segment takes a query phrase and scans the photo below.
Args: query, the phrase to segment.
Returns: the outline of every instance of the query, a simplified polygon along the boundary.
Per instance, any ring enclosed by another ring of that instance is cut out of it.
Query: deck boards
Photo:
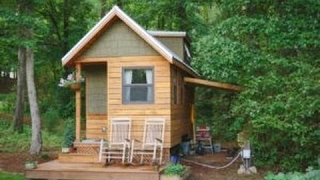
[[[25,175],[27,179],[59,179],[64,180],[68,179],[87,180],[106,180],[104,179],[113,180],[132,180],[136,179],[143,180],[159,180],[160,176],[159,171],[155,171],[152,166],[143,166],[123,165],[115,164],[104,166],[99,163],[60,163],[56,160],[45,163],[41,164],[40,163],[36,169],[26,170]]]

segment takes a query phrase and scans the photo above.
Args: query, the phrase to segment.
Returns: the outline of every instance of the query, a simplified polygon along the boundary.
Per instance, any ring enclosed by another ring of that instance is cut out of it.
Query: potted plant
[[[33,169],[37,168],[37,163],[36,156],[32,156],[29,158],[28,159],[25,163],[25,169]]]
[[[74,90],[79,90],[81,86],[81,83],[83,83],[85,79],[81,76],[81,77],[77,79],[74,74],[75,73],[72,73],[68,75],[66,79],[62,78],[61,78],[59,83],[58,86],[63,87],[68,87]]]
[[[63,140],[62,149],[62,153],[66,153],[71,152],[74,150],[73,145],[75,137],[75,133],[74,122],[73,124],[74,120],[72,119],[67,119],[65,123]]]
[[[37,162],[35,161],[29,161],[25,162],[25,168],[28,169],[35,169],[37,166]]]
[[[179,163],[170,163],[166,165],[160,177],[160,180],[183,180],[187,179],[190,174],[190,168]]]

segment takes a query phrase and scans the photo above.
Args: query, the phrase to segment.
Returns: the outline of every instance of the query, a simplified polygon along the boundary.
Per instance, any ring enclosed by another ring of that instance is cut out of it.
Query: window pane
[[[148,101],[148,87],[131,87],[130,96],[130,101]]]
[[[135,69],[134,71],[133,69],[132,78],[132,84],[145,84],[147,83],[146,76],[146,70],[144,69]]]

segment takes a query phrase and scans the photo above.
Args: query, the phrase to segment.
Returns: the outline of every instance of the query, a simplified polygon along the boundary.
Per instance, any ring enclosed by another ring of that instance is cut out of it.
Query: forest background
[[[17,72],[21,69],[22,55],[32,50],[34,59],[34,77],[41,127],[52,132],[60,132],[66,120],[74,117],[74,96],[71,91],[57,86],[61,77],[65,77],[71,71],[62,67],[61,58],[113,5],[117,4],[136,21],[147,30],[186,31],[192,40],[192,67],[205,79],[242,85],[243,91],[235,93],[199,88],[197,90],[196,104],[197,122],[208,124],[213,130],[214,137],[222,141],[235,141],[239,132],[245,132],[253,147],[256,166],[270,167],[285,171],[304,170],[311,165],[315,165],[319,157],[320,141],[320,26],[320,1],[312,0],[148,0],[0,0],[0,113],[17,115],[17,99],[19,99],[16,82],[10,78],[11,72]],[[26,97],[22,97],[24,115],[33,114]],[[12,126],[12,130],[23,132],[20,126]]]

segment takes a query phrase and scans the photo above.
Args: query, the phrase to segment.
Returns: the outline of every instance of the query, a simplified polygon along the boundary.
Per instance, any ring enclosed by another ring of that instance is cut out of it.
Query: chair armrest
[[[164,142],[160,139],[158,138],[157,138],[155,138],[156,141],[160,143]]]
[[[133,142],[142,143],[142,141],[137,139],[134,139],[132,140]]]

